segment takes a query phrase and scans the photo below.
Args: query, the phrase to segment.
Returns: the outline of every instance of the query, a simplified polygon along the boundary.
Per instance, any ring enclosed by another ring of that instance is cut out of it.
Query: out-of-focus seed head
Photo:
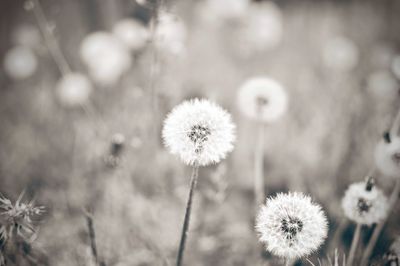
[[[375,186],[370,186],[368,179],[367,182],[361,182],[350,185],[345,194],[342,200],[342,207],[346,216],[351,220],[357,223],[362,224],[369,225],[379,222],[386,217],[388,209],[388,199],[380,189]]]

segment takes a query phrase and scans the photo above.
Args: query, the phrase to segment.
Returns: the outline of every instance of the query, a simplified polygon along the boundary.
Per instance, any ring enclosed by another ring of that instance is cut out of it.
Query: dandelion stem
[[[361,229],[361,225],[362,224],[358,223],[357,224],[353,238],[350,250],[349,257],[347,264],[347,266],[351,266],[353,263],[354,259],[358,244],[360,237]]]
[[[43,10],[39,1],[40,0],[32,0],[33,6],[32,10],[37,21],[39,27],[44,37],[46,45],[49,51],[60,71],[63,76],[71,72],[71,70],[63,54],[60,49],[56,40],[50,29],[50,27]]]
[[[178,253],[177,261],[176,265],[181,266],[183,261],[183,257],[185,246],[187,235],[188,234],[190,218],[192,205],[193,197],[197,182],[198,176],[198,171],[199,167],[197,163],[193,166],[193,169],[190,182],[190,188],[189,195],[186,207],[184,220],[181,237]]]
[[[254,191],[256,207],[257,207],[263,203],[264,199],[264,171],[263,167],[264,155],[264,125],[263,123],[259,123],[258,128],[258,133],[256,145],[255,149],[254,168],[255,173],[254,180]]]
[[[91,249],[92,255],[96,265],[101,265],[103,264],[99,264],[98,251],[97,253],[96,237],[94,227],[93,216],[89,211],[85,210],[84,211],[85,215],[88,229],[91,247]]]
[[[390,197],[389,202],[389,210],[385,219],[378,224],[375,228],[362,257],[361,266],[366,266],[380,234],[392,210],[396,203],[399,196],[400,188],[400,179],[396,179],[396,184]]]
[[[390,130],[390,134],[391,136],[395,136],[398,135],[399,131],[400,123],[400,110],[399,110],[394,120],[394,121]]]

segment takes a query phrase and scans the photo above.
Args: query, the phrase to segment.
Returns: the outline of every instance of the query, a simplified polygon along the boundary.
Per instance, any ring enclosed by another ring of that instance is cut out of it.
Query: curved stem
[[[258,125],[257,140],[255,149],[254,168],[254,192],[256,208],[264,202],[265,195],[264,190],[265,185],[264,182],[264,171],[263,167],[264,155],[264,124],[260,122]]]
[[[399,177],[396,181],[396,184],[390,197],[389,202],[389,209],[386,218],[378,224],[375,228],[362,257],[361,266],[366,266],[380,234],[398,198],[400,190],[400,181]]]
[[[357,224],[353,238],[350,250],[349,257],[347,262],[347,266],[351,266],[353,263],[354,259],[358,244],[360,238],[361,228],[361,224],[357,223]]]
[[[45,44],[46,44],[49,51],[60,71],[62,75],[67,75],[65,74],[72,72],[63,54],[60,49],[56,40],[49,27],[50,27],[43,10],[39,1],[40,0],[33,0],[33,7],[32,9],[36,19],[39,27],[43,35],[45,40]]]
[[[191,213],[193,197],[197,182],[198,176],[198,171],[199,167],[197,163],[193,166],[192,176],[191,174],[190,188],[188,200],[186,207],[185,215],[184,220],[181,236],[176,265],[181,266],[183,262],[183,258],[186,240],[188,234],[189,228],[190,217]]]

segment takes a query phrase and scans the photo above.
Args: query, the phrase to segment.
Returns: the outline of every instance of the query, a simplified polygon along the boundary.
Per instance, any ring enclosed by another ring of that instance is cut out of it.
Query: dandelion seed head
[[[144,47],[149,39],[150,35],[148,29],[141,23],[137,20],[129,18],[127,18],[120,21],[115,24],[112,31],[114,35],[130,49],[133,51],[136,51]]]
[[[19,197],[17,201],[13,204],[10,200],[0,195],[0,216],[3,218],[4,222],[0,227],[0,240],[5,240],[13,236],[15,233],[20,236],[24,238],[28,238],[35,233],[33,217],[42,215],[45,211],[45,208],[42,206],[35,206],[33,201],[27,202],[21,202],[24,195],[24,191]]]
[[[186,32],[186,27],[182,20],[178,17],[170,13],[166,12],[161,12],[158,19],[156,26],[155,33],[155,44],[157,48],[161,51],[168,53],[172,55],[178,55],[182,53],[185,48]]]
[[[246,81],[239,90],[237,98],[239,107],[244,114],[250,118],[253,119],[264,122],[273,122],[282,116],[287,109],[288,99],[286,92],[280,84],[274,80],[267,77],[256,77]]]
[[[23,46],[16,46],[7,52],[4,58],[3,65],[5,73],[11,78],[15,80],[22,80],[27,78],[33,75],[37,68],[38,64],[36,56],[30,48]]]
[[[259,238],[261,242],[265,243],[266,249],[274,255],[288,259],[296,259],[310,254],[318,249],[327,236],[328,223],[324,213],[319,205],[312,202],[311,198],[301,193],[293,192],[295,193],[281,193],[274,197],[268,198],[265,205],[262,206],[257,216],[256,223],[256,229],[259,234]]]
[[[283,17],[280,9],[276,4],[271,1],[266,1],[264,2],[253,2],[249,4],[240,26],[236,36],[237,43],[239,52],[246,56],[259,52],[271,50],[277,47],[281,42],[283,34]]]
[[[390,141],[384,138],[380,140],[376,147],[375,152],[375,163],[377,167],[385,176],[393,178],[400,178],[400,137],[396,136],[390,136]]]
[[[131,57],[128,49],[118,38],[111,34],[106,32],[95,32],[85,37],[81,44],[80,53],[81,58],[88,68],[91,78],[102,85],[108,86],[117,82],[122,75],[124,73],[131,67]]]
[[[345,194],[342,200],[342,207],[347,218],[357,223],[361,224],[370,225],[378,222],[385,218],[387,214],[388,208],[388,199],[380,189],[375,186],[372,187],[368,190],[365,182],[358,182],[350,185]]]
[[[185,164],[192,165],[196,162],[201,166],[217,163],[226,157],[227,153],[233,150],[233,144],[235,140],[235,126],[232,121],[230,114],[216,104],[207,100],[194,99],[182,103],[172,110],[165,120],[162,135],[164,140],[165,146],[169,149],[172,154],[177,154]]]
[[[56,86],[56,90],[59,101],[64,105],[68,107],[72,107],[86,103],[92,91],[92,85],[89,79],[85,75],[78,73],[70,73],[63,76],[58,82]]]

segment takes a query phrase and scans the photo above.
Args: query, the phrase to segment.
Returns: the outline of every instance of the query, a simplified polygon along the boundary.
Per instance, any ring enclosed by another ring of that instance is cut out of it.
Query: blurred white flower
[[[148,29],[139,21],[135,19],[127,18],[120,21],[115,24],[112,31],[114,35],[130,49],[133,51],[137,51],[145,46],[150,37]]]
[[[81,105],[86,103],[92,91],[92,85],[89,79],[85,75],[78,73],[69,73],[61,78],[58,82],[56,86],[56,90],[57,96],[59,100],[64,106],[71,107]]]
[[[237,39],[239,47],[245,55],[250,53],[274,49],[280,44],[283,34],[283,25],[281,12],[278,6],[272,2],[261,2],[255,3],[253,2],[249,7],[248,11],[242,22],[242,25],[237,33]]]
[[[208,21],[213,22],[216,20],[222,21],[231,19],[235,19],[241,17],[245,15],[249,5],[249,0],[237,0],[233,1],[229,0],[206,0],[200,4],[202,5],[200,9],[201,15],[204,20],[210,20]]]
[[[374,72],[368,76],[367,83],[367,89],[375,96],[382,99],[396,99],[399,93],[399,87],[396,80],[389,71],[380,70],[375,72]]]
[[[40,32],[37,27],[35,27],[29,24],[22,24],[17,27],[13,33],[12,37],[15,44],[25,46],[31,47],[35,47],[37,45],[41,42],[41,36]]]
[[[391,69],[393,73],[396,77],[398,79],[400,79],[400,55],[398,55],[394,57],[391,64]]]
[[[375,150],[375,163],[377,167],[385,176],[395,178],[400,178],[400,138],[397,136],[393,136],[386,133],[384,138],[381,139],[378,143]]]
[[[282,86],[276,81],[267,77],[255,77],[246,81],[239,90],[237,98],[239,107],[244,114],[250,118],[265,122],[271,122],[276,120],[282,116],[287,109],[288,102],[288,98],[286,93]]]
[[[106,32],[96,32],[87,36],[83,41],[80,48],[80,54],[83,61],[89,69],[90,76],[97,82],[103,85],[112,85],[118,81],[122,75],[124,73],[131,67],[131,57],[128,48],[118,39],[113,35]]]
[[[293,259],[308,255],[317,250],[324,241],[327,236],[328,224],[324,212],[320,206],[312,202],[311,198],[301,193],[293,192],[295,193],[281,193],[274,197],[268,198],[265,205],[262,206],[257,216],[256,223],[256,229],[259,234],[260,241],[266,244],[266,249],[275,255],[288,259]]]
[[[184,51],[185,47],[186,35],[186,27],[182,20],[178,17],[170,13],[164,12],[160,12],[160,14],[156,26],[154,39],[156,47],[161,51],[174,55],[180,54]]]
[[[36,56],[30,48],[22,46],[16,46],[8,51],[5,55],[3,65],[4,63],[4,69],[7,75],[13,79],[18,80],[26,79],[32,75],[36,71],[38,63]]]
[[[379,222],[386,217],[388,209],[388,199],[380,189],[375,186],[371,185],[367,182],[359,182],[350,185],[346,191],[344,196],[342,200],[342,207],[347,218],[357,223],[367,225],[371,225]]]
[[[193,99],[182,103],[174,108],[165,120],[162,135],[164,140],[165,146],[169,149],[172,154],[177,154],[185,164],[192,165],[196,163],[201,166],[217,163],[226,157],[227,153],[233,150],[233,143],[235,140],[235,126],[232,122],[230,114],[216,104],[206,100]]]
[[[346,72],[351,70],[357,65],[359,58],[359,52],[358,48],[353,41],[343,36],[339,36],[329,40],[328,41],[323,48],[323,61],[326,66],[335,70]]]

